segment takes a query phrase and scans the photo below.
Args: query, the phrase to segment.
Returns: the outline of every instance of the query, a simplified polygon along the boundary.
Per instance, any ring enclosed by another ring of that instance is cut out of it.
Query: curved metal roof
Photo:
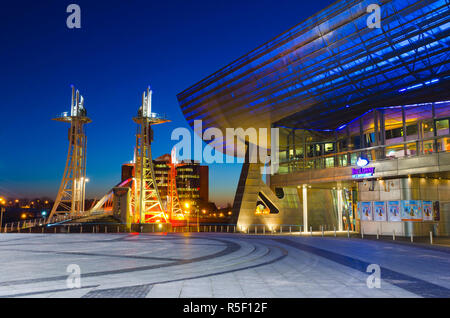
[[[177,95],[180,106],[190,125],[197,119],[203,120],[203,127],[269,127],[273,124],[281,126],[318,129],[336,129],[358,115],[373,107],[425,101],[433,101],[450,98],[450,2],[446,0],[427,1],[409,0],[378,1],[381,7],[381,28],[368,28],[367,19],[370,14],[366,10],[373,0],[365,1],[346,0],[338,1],[274,39],[228,65]]]

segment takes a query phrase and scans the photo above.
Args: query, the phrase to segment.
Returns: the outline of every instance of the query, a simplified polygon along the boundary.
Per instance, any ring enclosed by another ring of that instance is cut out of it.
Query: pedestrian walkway
[[[0,256],[6,266],[0,267],[0,297],[87,297],[91,298],[120,297],[224,297],[228,298],[245,297],[363,297],[450,297],[450,248],[432,249],[420,244],[405,244],[383,240],[354,238],[289,235],[249,235],[229,233],[89,234],[15,234],[0,234]],[[379,285],[375,284],[378,272],[372,266],[379,269],[381,281]]]

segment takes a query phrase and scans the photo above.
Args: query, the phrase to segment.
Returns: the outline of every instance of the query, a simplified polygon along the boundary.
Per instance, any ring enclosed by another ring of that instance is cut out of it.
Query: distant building
[[[198,162],[187,162],[181,161],[176,168],[177,173],[176,180],[177,188],[179,199],[182,203],[186,201],[194,206],[198,206],[199,201],[208,202],[209,200],[209,171],[208,166],[203,166]],[[154,160],[154,169],[159,191],[162,199],[165,200],[167,196],[167,190],[170,156],[166,154]]]
[[[177,173],[176,182],[179,199],[182,203],[189,202],[190,206],[198,208],[199,205],[209,202],[209,167],[201,165],[199,162],[187,162],[181,161],[176,168]],[[159,192],[164,204],[167,200],[168,177],[170,168],[170,155],[166,154],[153,160],[154,166],[155,177]],[[134,163],[129,163],[122,165],[122,181],[134,177]]]

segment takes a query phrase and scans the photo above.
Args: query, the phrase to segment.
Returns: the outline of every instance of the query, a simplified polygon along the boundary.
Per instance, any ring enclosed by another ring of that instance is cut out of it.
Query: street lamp
[[[190,212],[189,210],[190,206],[189,202],[186,201],[184,204],[185,208],[186,208],[185,213],[186,215],[187,225],[188,233],[189,231],[189,220]]]
[[[198,209],[196,210],[197,216],[197,232],[200,232],[199,227],[199,210]]]
[[[5,206],[5,200],[4,198],[0,198],[0,231],[3,225],[3,213],[5,213],[5,209],[4,204]]]

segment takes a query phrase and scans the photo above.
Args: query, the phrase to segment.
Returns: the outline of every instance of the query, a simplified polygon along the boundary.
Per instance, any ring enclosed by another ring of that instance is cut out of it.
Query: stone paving
[[[389,297],[450,297],[450,248],[431,249],[421,246],[392,243],[381,241],[327,237],[267,236],[209,233],[173,234],[159,234],[0,234],[0,255],[2,262],[0,269],[0,297],[84,297],[89,298],[140,297],[156,298],[213,297],[227,298],[326,297]],[[381,288],[369,288],[366,283],[370,273],[365,271],[370,264],[377,264],[381,270]],[[73,288],[67,267],[72,264],[78,265],[81,272],[79,288]]]

